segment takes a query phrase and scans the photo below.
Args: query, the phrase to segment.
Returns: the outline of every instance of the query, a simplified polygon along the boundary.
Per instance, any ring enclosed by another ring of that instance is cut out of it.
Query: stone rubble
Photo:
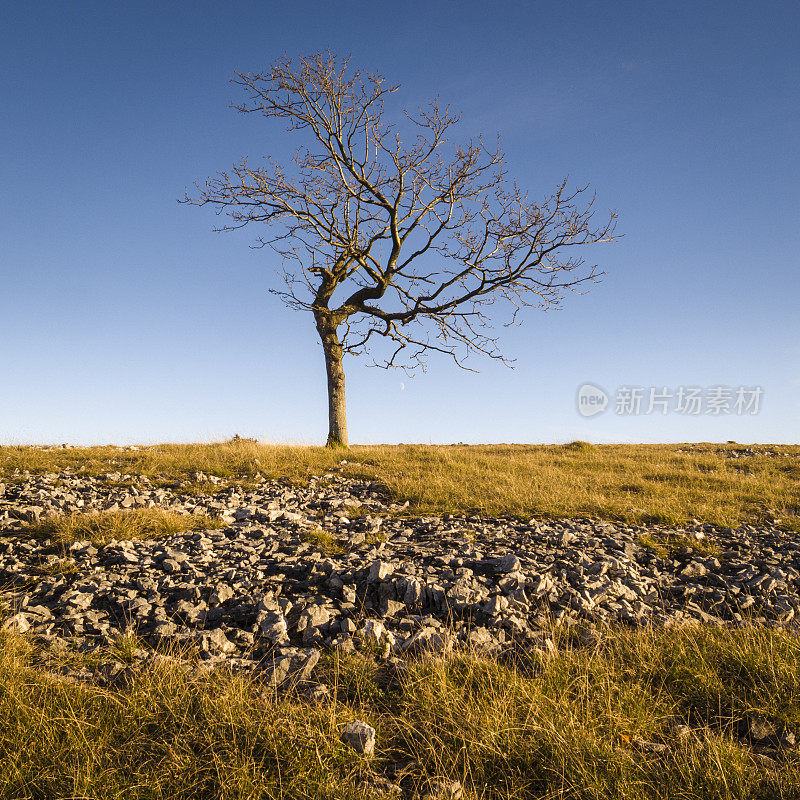
[[[268,687],[308,680],[322,648],[368,648],[385,657],[447,652],[457,645],[491,652],[520,647],[549,651],[553,643],[544,633],[555,623],[582,623],[587,644],[604,623],[675,625],[795,624],[800,602],[800,541],[773,525],[716,528],[698,523],[679,531],[664,526],[620,524],[587,519],[544,521],[472,515],[404,516],[404,507],[390,502],[378,484],[331,474],[311,479],[304,489],[259,477],[248,490],[226,485],[222,479],[197,473],[194,477],[208,493],[181,493],[181,484],[161,488],[146,478],[113,473],[92,478],[69,471],[58,474],[18,475],[0,486],[0,582],[9,611],[2,628],[24,632],[47,644],[63,639],[88,647],[107,645],[125,632],[134,632],[149,644],[193,649],[202,660],[258,669]],[[64,550],[51,541],[33,539],[23,526],[55,515],[153,507],[221,519],[222,529],[187,531],[156,540],[113,541],[103,546],[77,541]],[[707,536],[717,544],[716,556],[688,546],[667,558],[639,542],[642,536],[664,537],[672,532],[700,545]]]
[[[709,447],[677,448],[674,452],[678,454],[696,455],[703,453],[710,453],[732,459],[745,459],[757,457],[776,458],[790,457],[795,457],[797,453],[790,451],[781,451],[771,447],[766,448],[738,445],[734,442],[729,442],[729,445],[734,445],[734,447]]]

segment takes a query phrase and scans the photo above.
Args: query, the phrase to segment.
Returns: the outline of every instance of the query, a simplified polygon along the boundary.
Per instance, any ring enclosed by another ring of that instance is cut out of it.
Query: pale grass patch
[[[65,548],[77,541],[89,541],[97,545],[104,545],[113,540],[152,539],[165,537],[189,530],[200,530],[224,527],[224,523],[218,519],[200,515],[181,514],[156,508],[100,512],[95,514],[77,513],[61,517],[49,517],[36,524],[27,525],[24,529],[36,537],[48,538]]]
[[[32,571],[36,574],[45,576],[68,575],[77,572],[77,566],[72,559],[66,558],[54,561],[50,563],[44,564],[34,567]]]
[[[638,540],[641,545],[650,548],[662,558],[673,557],[681,550],[688,549],[698,556],[705,557],[716,556],[720,554],[720,549],[718,545],[713,539],[706,537],[699,540],[693,537],[684,534],[669,532],[663,534],[652,531],[639,536]]]
[[[328,555],[339,554],[343,552],[341,547],[336,540],[332,533],[319,527],[315,527],[302,530],[302,539],[313,546],[317,550],[323,554]]]

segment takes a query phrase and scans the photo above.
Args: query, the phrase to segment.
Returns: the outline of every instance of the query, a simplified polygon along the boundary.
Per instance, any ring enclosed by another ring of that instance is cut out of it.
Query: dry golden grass
[[[302,533],[303,539],[319,552],[325,555],[330,555],[339,554],[343,552],[342,548],[331,533],[319,527],[309,529],[305,529]]]
[[[712,538],[706,537],[700,540],[686,534],[671,532],[657,532],[651,530],[639,536],[638,540],[640,544],[653,550],[662,558],[673,557],[680,551],[687,548],[699,555],[710,556],[720,556],[720,549],[718,545]]]
[[[800,726],[800,644],[793,633],[766,630],[609,631],[598,649],[566,649],[551,657],[535,656],[512,667],[488,658],[465,655],[410,663],[410,674],[399,683],[369,657],[327,655],[319,675],[332,689],[332,699],[318,703],[261,692],[246,679],[214,674],[194,679],[169,664],[141,673],[126,687],[112,691],[50,678],[34,665],[32,646],[19,636],[0,635],[0,798],[150,798],[250,800],[254,798],[366,798],[375,796],[358,784],[368,768],[392,776],[394,768],[415,762],[404,781],[407,797],[419,797],[430,778],[443,776],[463,782],[466,800],[567,800],[645,800],[651,798],[683,800],[774,800],[800,797],[800,766],[797,754],[786,750],[777,762],[761,761],[737,734],[737,723],[750,714],[764,715],[795,730]],[[377,748],[372,760],[357,755],[338,740],[341,727],[357,717],[378,729]],[[653,756],[637,749],[636,738],[667,744],[668,753]],[[675,724],[691,726],[690,734],[681,737]],[[120,652],[134,650],[136,642],[125,642]]]
[[[496,445],[476,446],[355,446],[345,451],[322,448],[261,445],[247,441],[202,445],[157,445],[133,451],[112,447],[49,450],[21,447],[0,447],[0,480],[17,480],[14,470],[40,472],[69,468],[93,474],[111,471],[146,475],[157,479],[193,481],[197,470],[233,481],[248,481],[256,474],[299,482],[340,465],[344,474],[379,479],[399,501],[410,500],[412,513],[470,512],[548,517],[587,516],[616,520],[681,524],[695,519],[722,525],[778,520],[783,527],[800,531],[800,445],[758,446],[759,455],[737,459],[728,456],[744,447],[737,445],[588,445],[581,443],[559,446]]]
[[[156,508],[111,511],[94,514],[74,514],[63,517],[49,517],[38,523],[25,526],[24,530],[38,538],[49,538],[55,543],[65,547],[77,541],[89,541],[97,545],[103,545],[113,540],[147,539],[160,538],[188,530],[199,530],[223,527],[223,522],[203,515],[188,515],[171,512]]]

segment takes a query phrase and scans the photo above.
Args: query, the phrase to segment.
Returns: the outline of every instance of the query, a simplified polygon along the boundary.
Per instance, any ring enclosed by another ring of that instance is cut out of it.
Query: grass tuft
[[[156,508],[104,512],[96,514],[74,514],[63,517],[49,517],[38,523],[27,526],[23,529],[38,538],[48,538],[65,548],[76,541],[88,541],[96,545],[104,545],[113,540],[124,540],[161,538],[185,531],[218,528],[225,526],[220,520],[201,515],[185,515]]]
[[[130,633],[125,633],[116,638],[112,646],[112,654],[119,660],[126,663],[133,663],[137,650],[142,649],[143,645],[141,640],[134,634]]]
[[[75,562],[71,559],[60,559],[34,568],[34,573],[39,575],[46,576],[66,575],[75,573],[77,569]]]
[[[311,544],[318,551],[326,555],[330,555],[339,554],[343,552],[342,548],[331,533],[319,527],[305,529],[302,534],[303,540]]]
[[[651,549],[662,558],[672,557],[684,550],[688,550],[698,556],[705,557],[716,556],[720,554],[719,546],[713,539],[706,537],[699,540],[691,536],[682,533],[671,531],[664,532],[652,531],[638,537],[639,543],[643,546]]]

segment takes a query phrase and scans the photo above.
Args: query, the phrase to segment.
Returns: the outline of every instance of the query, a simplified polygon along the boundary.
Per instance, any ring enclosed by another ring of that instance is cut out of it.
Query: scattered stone
[[[499,573],[510,573],[519,571],[521,564],[520,559],[515,554],[511,553],[500,558],[497,563],[496,570]]]
[[[387,634],[386,630],[382,622],[377,620],[369,619],[365,623],[362,632],[362,637],[365,644],[376,646],[381,645],[385,639]]]
[[[405,794],[402,788],[385,777],[373,774],[369,774],[365,779],[360,782],[359,787],[368,790],[373,797],[386,798],[403,798]]]
[[[201,652],[206,652],[212,654],[226,654],[236,650],[236,646],[229,640],[221,629],[215,629],[210,631],[204,631],[195,635],[195,640],[199,645]]]
[[[429,800],[460,800],[463,794],[463,787],[459,780],[451,780],[443,778],[433,778],[428,785],[428,793],[423,796],[431,799]]]
[[[784,749],[793,749],[798,746],[795,734],[789,731],[783,731],[778,738],[778,746]]]
[[[637,737],[636,737],[631,741],[635,747],[642,752],[651,754],[662,755],[668,752],[669,748],[667,744],[648,741]]]
[[[292,686],[309,680],[320,656],[319,651],[314,649],[303,651],[298,651],[282,655],[265,657],[259,664],[257,668],[257,674],[260,680],[267,685],[274,688]]]
[[[681,575],[688,578],[694,578],[703,577],[708,574],[708,570],[705,565],[698,561],[691,561],[687,566],[680,570]]]
[[[371,565],[368,579],[370,583],[384,580],[387,578],[393,573],[394,569],[392,565],[383,561],[377,560]]]
[[[210,605],[219,605],[224,603],[228,600],[233,598],[235,593],[231,587],[225,584],[219,584],[212,592],[210,598]]]
[[[758,716],[748,718],[748,732],[751,739],[756,742],[760,742],[776,735],[778,729],[776,725],[765,717],[759,717]]]
[[[310,702],[319,703],[329,700],[331,696],[330,688],[327,685],[318,683],[313,683],[303,688],[301,693],[304,698]]]
[[[359,720],[355,720],[345,726],[341,734],[341,740],[355,750],[357,753],[369,756],[374,753],[376,733],[374,728]]]
[[[430,628],[425,628],[417,633],[403,645],[403,651],[408,655],[418,655],[422,654],[439,655],[443,655],[447,653],[452,649],[453,645],[452,637],[446,632],[440,632]]]
[[[28,631],[31,626],[26,616],[22,613],[18,613],[4,620],[2,627],[2,631],[14,631],[20,633],[24,633]]]

